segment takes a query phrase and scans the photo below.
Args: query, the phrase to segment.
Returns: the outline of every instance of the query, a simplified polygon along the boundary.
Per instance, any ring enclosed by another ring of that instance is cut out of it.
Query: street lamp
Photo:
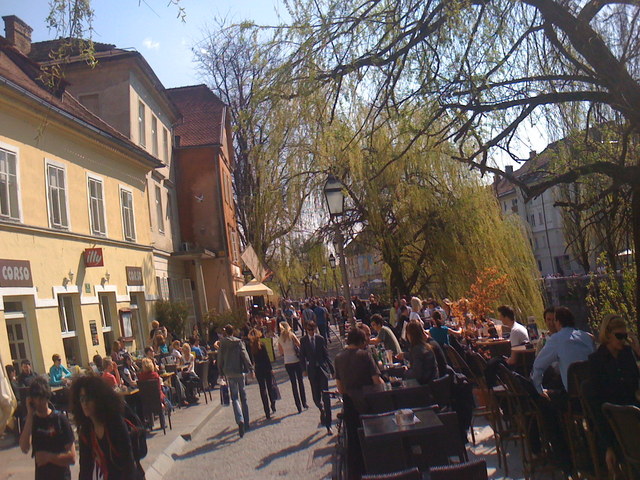
[[[332,252],[329,257],[329,263],[332,269],[335,269],[336,265],[336,259]]]
[[[344,199],[343,186],[335,176],[329,175],[324,187],[324,192],[325,198],[331,219],[336,216],[344,215]],[[338,253],[343,284],[343,294],[345,298],[347,314],[348,319],[352,326],[355,326],[353,311],[351,307],[351,299],[347,269],[343,250],[344,244],[344,237],[337,224],[335,226],[336,230],[335,243]],[[329,260],[331,264],[331,256]]]

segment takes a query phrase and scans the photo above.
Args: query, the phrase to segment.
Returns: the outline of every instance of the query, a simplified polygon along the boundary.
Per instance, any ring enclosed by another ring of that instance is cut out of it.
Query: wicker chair
[[[415,467],[410,469],[397,472],[381,474],[363,475],[361,480],[421,480],[422,478],[420,471]]]
[[[622,405],[616,405],[609,403],[605,403],[602,408],[603,412],[616,436],[619,445],[624,457],[624,461],[628,479],[636,479],[640,478],[640,442],[638,442],[638,434],[640,431],[640,408],[634,406]]]
[[[488,480],[486,463],[483,459],[479,461],[469,462],[455,465],[434,467],[429,470],[430,480]]]

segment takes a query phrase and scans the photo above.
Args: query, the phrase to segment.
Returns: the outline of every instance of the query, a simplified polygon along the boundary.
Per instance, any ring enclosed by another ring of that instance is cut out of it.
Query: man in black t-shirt
[[[51,396],[51,391],[46,379],[39,377],[31,381],[27,403],[27,413],[26,422],[19,441],[21,450],[27,454],[31,448],[36,465],[35,474],[35,480],[71,480],[70,465],[75,464],[76,456],[73,431],[66,416],[49,408],[49,400]]]
[[[20,373],[17,378],[17,380],[19,387],[29,387],[32,381],[39,376],[39,375],[32,370],[31,362],[27,359],[23,359],[21,362],[21,369]]]

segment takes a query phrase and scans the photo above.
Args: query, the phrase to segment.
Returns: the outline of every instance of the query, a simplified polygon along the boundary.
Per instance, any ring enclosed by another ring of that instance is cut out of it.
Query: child
[[[23,453],[28,453],[31,447],[36,466],[35,473],[35,480],[71,480],[70,465],[75,464],[76,456],[73,431],[66,416],[49,408],[49,400],[51,396],[51,390],[45,378],[38,377],[30,384],[27,402],[27,413],[26,422],[19,441],[20,447]]]

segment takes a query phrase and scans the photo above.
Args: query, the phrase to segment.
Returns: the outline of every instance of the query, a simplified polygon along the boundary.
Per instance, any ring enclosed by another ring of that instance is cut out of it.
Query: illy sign
[[[29,261],[16,260],[0,259],[0,287],[33,287],[31,270]]]
[[[86,267],[99,267],[104,266],[102,248],[90,248],[84,250],[84,261]]]

